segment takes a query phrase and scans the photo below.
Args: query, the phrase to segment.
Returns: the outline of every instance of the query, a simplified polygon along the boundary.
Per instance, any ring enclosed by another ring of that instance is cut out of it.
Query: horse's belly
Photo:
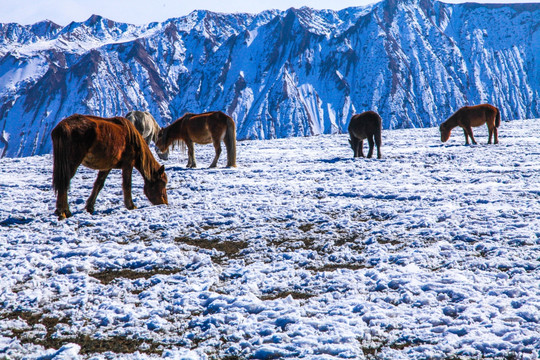
[[[362,132],[354,131],[353,134],[358,140],[363,140],[367,138],[367,136],[365,132]]]
[[[191,136],[192,141],[199,144],[208,144],[213,142],[212,138],[210,134],[189,134],[193,136]]]
[[[118,162],[114,157],[104,157],[96,156],[92,153],[88,153],[84,159],[83,158],[82,164],[87,167],[96,170],[108,170],[115,167],[114,165]]]
[[[471,127],[478,127],[484,125],[486,121],[485,118],[482,118],[479,117],[471,119],[470,124]]]

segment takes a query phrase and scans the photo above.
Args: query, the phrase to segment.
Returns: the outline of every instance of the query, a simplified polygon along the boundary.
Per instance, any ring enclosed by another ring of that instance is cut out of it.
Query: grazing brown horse
[[[71,179],[75,174],[80,164],[92,169],[99,170],[92,192],[86,203],[86,211],[93,213],[96,199],[111,169],[116,168],[122,170],[123,182],[124,203],[127,209],[134,209],[131,192],[133,166],[140,172],[144,179],[144,193],[153,205],[168,204],[166,191],[167,177],[162,166],[155,160],[147,144],[131,122],[122,117],[104,118],[93,116],[76,114],[62,120],[51,132],[53,147],[53,188],[57,193],[56,212],[60,220],[71,216],[68,203],[67,193]]]
[[[492,135],[494,139],[494,144],[498,144],[498,128],[500,125],[500,112],[498,108],[488,104],[482,104],[480,105],[463,107],[458,110],[440,125],[441,141],[445,142],[449,139],[452,129],[458,126],[462,127],[465,135],[466,144],[469,145],[469,136],[473,144],[477,144],[472,131],[472,127],[477,127],[487,123],[489,134],[488,144],[492,144]]]
[[[234,120],[229,116],[220,111],[198,114],[186,113],[185,115],[160,131],[156,145],[161,151],[166,151],[171,144],[182,141],[188,146],[188,159],[187,168],[196,168],[196,162],[194,152],[194,143],[203,144],[213,143],[215,150],[215,157],[209,168],[216,167],[221,151],[221,141],[224,141],[227,151],[227,167],[236,167],[236,130]]]
[[[372,158],[375,144],[377,147],[377,158],[381,159],[381,151],[380,149],[382,141],[381,137],[382,129],[382,121],[379,115],[373,111],[367,111],[360,114],[353,115],[348,126],[348,131],[350,135],[349,142],[354,153],[354,157],[364,157],[363,148],[363,140],[367,138],[369,145],[369,151],[367,157]]]

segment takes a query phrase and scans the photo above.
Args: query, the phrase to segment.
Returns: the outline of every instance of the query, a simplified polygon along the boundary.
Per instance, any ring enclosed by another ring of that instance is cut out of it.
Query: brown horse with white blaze
[[[140,172],[144,180],[144,193],[152,204],[156,205],[168,203],[166,191],[167,177],[163,167],[154,158],[147,144],[132,123],[123,117],[103,118],[93,116],[76,114],[60,121],[51,133],[53,145],[53,187],[57,194],[56,209],[55,213],[61,219],[71,216],[67,194],[71,180],[80,165],[99,171],[91,194],[86,203],[86,211],[93,213],[96,199],[110,171],[114,168],[122,170],[123,182],[124,203],[127,209],[135,209],[131,193],[133,166]]]
[[[458,126],[463,128],[466,144],[469,145],[469,136],[473,144],[477,144],[472,131],[472,127],[477,127],[486,124],[488,128],[489,135],[488,144],[492,144],[492,136],[494,141],[494,145],[498,143],[498,128],[500,125],[500,113],[499,109],[489,104],[482,104],[480,105],[463,107],[458,110],[440,125],[441,141],[445,142],[449,139],[452,129]]]
[[[225,143],[227,154],[227,167],[236,167],[236,129],[234,120],[222,112],[218,111],[199,114],[187,113],[167,127],[161,129],[156,145],[161,151],[166,151],[172,143],[183,141],[186,145],[188,149],[188,159],[187,168],[196,168],[196,163],[194,151],[194,143],[203,144],[213,143],[215,150],[215,157],[209,168],[216,168],[221,151],[221,140]]]

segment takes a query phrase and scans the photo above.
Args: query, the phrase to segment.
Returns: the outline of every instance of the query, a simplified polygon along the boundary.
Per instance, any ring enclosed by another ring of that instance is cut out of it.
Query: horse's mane
[[[451,129],[457,126],[458,122],[458,119],[462,117],[461,110],[463,109],[459,109],[456,111],[449,117],[443,122],[442,121],[441,126]]]
[[[163,129],[163,135],[165,139],[169,139],[169,131],[174,133],[180,131],[179,129],[182,125],[183,121],[189,119],[198,114],[187,112],[181,117],[176,120],[171,124]],[[169,145],[173,147],[173,149],[178,146],[183,154],[186,152],[186,144],[182,139],[178,138],[173,138]]]
[[[173,150],[177,147],[179,147],[181,153],[184,154],[186,153],[187,147],[185,142],[181,139],[175,139],[171,144]]]
[[[127,130],[128,134],[127,138],[129,142],[134,146],[136,153],[140,155],[136,160],[136,167],[142,174],[145,179],[151,179],[155,168],[155,160],[150,150],[143,137],[135,127],[128,119],[121,117],[113,117],[115,118],[106,119],[122,126]]]

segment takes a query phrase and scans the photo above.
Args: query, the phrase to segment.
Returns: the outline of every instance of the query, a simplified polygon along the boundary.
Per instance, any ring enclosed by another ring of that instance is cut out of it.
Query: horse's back
[[[183,116],[185,117],[189,120],[194,122],[197,121],[204,121],[210,123],[227,123],[228,119],[232,119],[231,117],[224,113],[220,111],[213,111],[211,112],[207,112],[199,114],[187,113],[187,114]]]
[[[350,121],[348,128],[349,133],[358,137],[366,137],[373,134],[380,133],[382,128],[382,119],[376,112],[372,111],[367,111],[360,114],[353,115]]]
[[[60,121],[51,132],[52,142],[61,140],[65,142],[69,141],[73,142],[84,143],[89,141],[93,141],[96,135],[96,129],[97,125],[96,122],[84,115],[74,114]]]
[[[210,112],[199,114],[186,114],[183,118],[183,127],[185,128],[185,132],[191,137],[192,141],[199,143],[211,143],[215,137],[222,139],[232,118],[220,111],[215,112]]]
[[[137,110],[129,112],[125,117],[136,126],[134,127],[139,131],[143,138],[148,140],[152,139],[156,136],[159,131],[159,126],[156,121],[150,113],[146,111],[140,111]]]
[[[136,138],[138,133],[134,125],[127,118],[119,117],[103,118],[98,116],[88,115],[74,114],[60,121],[50,134],[53,139],[63,137],[65,141],[69,141],[80,146],[91,146],[94,142],[99,141],[103,143],[114,142],[116,146],[131,141]]]
[[[497,118],[499,118],[499,112],[498,108],[492,105],[488,104],[479,104],[481,105],[468,106],[464,106],[457,111],[460,112],[461,116],[460,120],[463,125],[467,125],[473,127],[481,126],[487,122],[495,124],[497,122]]]

